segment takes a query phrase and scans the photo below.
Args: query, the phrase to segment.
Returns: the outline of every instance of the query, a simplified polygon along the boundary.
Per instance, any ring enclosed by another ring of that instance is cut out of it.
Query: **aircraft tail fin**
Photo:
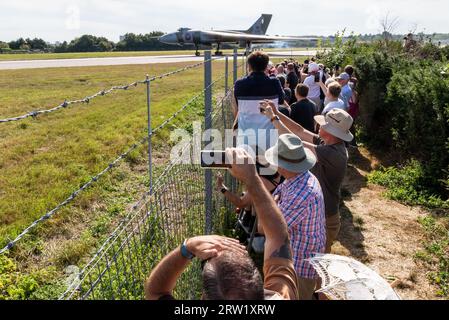
[[[261,35],[265,35],[272,18],[272,14],[262,14],[262,15],[246,32],[250,34]]]

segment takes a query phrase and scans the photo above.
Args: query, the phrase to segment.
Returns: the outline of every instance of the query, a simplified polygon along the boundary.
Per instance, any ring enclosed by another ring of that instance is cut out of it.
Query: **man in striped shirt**
[[[266,152],[266,158],[269,163],[278,167],[279,173],[287,179],[278,187],[273,194],[278,201],[278,205],[286,220],[289,231],[294,263],[298,278],[299,300],[312,300],[317,284],[318,277],[313,267],[305,260],[312,257],[317,253],[324,253],[326,242],[325,215],[324,198],[320,185],[316,177],[308,171],[316,165],[316,156],[309,150],[304,148],[301,140],[293,134],[285,134],[280,136],[277,144]],[[278,117],[274,116],[272,121],[279,121]]]

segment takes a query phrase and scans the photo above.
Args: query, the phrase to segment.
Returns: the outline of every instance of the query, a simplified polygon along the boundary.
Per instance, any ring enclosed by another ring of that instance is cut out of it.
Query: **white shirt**
[[[309,90],[309,94],[308,94],[307,98],[312,99],[320,98],[320,87],[319,83],[316,83],[315,80],[315,76],[313,75],[311,75],[304,80],[304,85],[308,86]]]
[[[326,115],[329,112],[334,109],[341,109],[347,111],[345,107],[345,106],[344,102],[340,99],[337,100],[339,101],[335,101],[329,102],[323,110],[322,113],[322,115]]]

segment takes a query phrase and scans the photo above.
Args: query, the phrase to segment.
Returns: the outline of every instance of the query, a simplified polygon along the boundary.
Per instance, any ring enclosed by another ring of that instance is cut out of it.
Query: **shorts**
[[[338,236],[341,227],[340,214],[338,213],[331,216],[326,216],[326,246],[325,253],[331,253],[331,248],[333,244],[336,240]]]

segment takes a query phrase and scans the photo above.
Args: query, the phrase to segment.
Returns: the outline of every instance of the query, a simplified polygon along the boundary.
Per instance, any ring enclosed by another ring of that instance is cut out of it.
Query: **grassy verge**
[[[437,295],[445,298],[449,298],[449,216],[448,212],[449,204],[449,200],[443,200],[435,195],[429,194],[428,190],[425,186],[422,166],[417,160],[411,160],[404,166],[400,168],[390,167],[374,171],[368,175],[368,182],[375,183],[381,185],[387,188],[385,194],[388,198],[399,201],[408,205],[420,205],[439,213],[439,216],[430,214],[418,220],[425,233],[425,238],[423,244],[424,249],[416,253],[415,258],[424,264],[426,270],[430,270],[427,275],[430,282],[438,287]]]
[[[97,52],[75,53],[46,53],[24,54],[0,54],[0,61],[29,60],[41,60],[64,59],[72,59],[95,58],[120,57],[154,56],[163,55],[193,55],[195,51],[193,48],[189,50],[161,51],[137,51],[115,52]],[[284,51],[292,51],[305,50],[308,48],[289,48],[287,49],[266,49],[265,52]],[[231,54],[234,50],[221,50],[226,54]]]
[[[426,238],[424,242],[424,250],[417,252],[415,257],[426,265],[431,270],[428,274],[429,280],[439,288],[437,295],[444,297],[449,298],[449,217],[436,218],[431,216],[426,217],[419,220],[419,221],[426,233]]]
[[[3,124],[0,128],[0,167],[2,174],[0,181],[0,241],[1,247],[14,237],[34,220],[63,200],[92,176],[105,168],[110,161],[146,134],[146,95],[142,86],[91,101],[89,105],[75,105],[61,111],[16,123]],[[58,296],[64,285],[61,279],[67,277],[66,267],[70,265],[82,265],[123,218],[144,189],[149,186],[145,150],[144,146],[132,153],[122,164],[77,198],[72,205],[66,207],[23,239],[9,254],[9,258],[3,257],[0,263],[0,299],[51,298]],[[55,106],[65,99],[80,98],[116,84],[126,84],[139,79],[143,79],[145,74],[159,74],[176,69],[186,64],[176,64],[169,67],[165,65],[101,67],[5,71],[0,74],[0,114],[2,118],[38,109]],[[173,77],[152,83],[152,125],[157,126],[203,88],[203,68],[198,68]],[[197,103],[188,108],[170,125],[153,138],[156,177],[168,159],[170,129],[184,127],[194,120],[203,117],[202,103]],[[214,79],[223,74],[224,66],[222,62],[214,62]],[[216,86],[217,93],[223,91],[223,81]]]
[[[449,200],[445,200],[440,197],[430,193],[428,188],[426,186],[426,177],[421,163],[416,160],[413,160],[408,162],[405,166],[398,168],[394,167],[384,168],[380,168],[380,170],[374,171],[368,175],[368,181],[372,183],[378,184],[387,188],[386,195],[388,198],[402,202],[408,205],[421,205],[433,209],[449,209]]]

